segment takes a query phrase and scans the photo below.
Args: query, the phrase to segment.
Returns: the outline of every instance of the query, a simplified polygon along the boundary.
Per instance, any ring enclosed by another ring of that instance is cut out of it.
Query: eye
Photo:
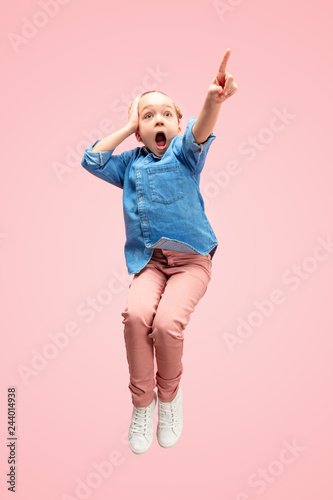
[[[150,115],[151,116],[153,115],[151,113],[147,113],[144,117],[145,118],[146,118]]]
[[[172,113],[170,112],[165,112],[168,114],[171,116],[172,116]]]

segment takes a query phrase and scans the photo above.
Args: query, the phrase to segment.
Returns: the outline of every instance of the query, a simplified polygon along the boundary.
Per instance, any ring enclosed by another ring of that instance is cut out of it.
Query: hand
[[[133,133],[137,132],[138,130],[139,121],[138,108],[139,101],[141,97],[141,94],[139,94],[132,103],[128,111],[128,127],[129,125],[132,130],[133,128]]]
[[[238,88],[236,84],[232,75],[226,72],[226,67],[231,51],[229,47],[225,52],[217,74],[213,81],[208,90],[208,97],[214,102],[218,104],[223,102],[230,97],[236,92]]]

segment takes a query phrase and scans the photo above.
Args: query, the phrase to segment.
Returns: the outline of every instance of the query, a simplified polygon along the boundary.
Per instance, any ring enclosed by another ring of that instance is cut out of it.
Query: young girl
[[[102,140],[98,140],[85,151],[82,164],[89,172],[123,190],[123,209],[126,232],[125,255],[128,272],[134,276],[129,288],[126,306],[123,312],[124,335],[130,378],[129,388],[131,392],[133,408],[128,437],[130,449],[140,455],[148,450],[153,441],[153,415],[158,395],[158,412],[157,441],[163,447],[171,447],[177,442],[181,434],[183,425],[181,376],[183,372],[182,360],[185,328],[195,307],[206,292],[211,277],[212,259],[218,244],[215,234],[205,214],[203,200],[199,188],[200,176],[210,144],[216,137],[212,132],[223,102],[237,91],[233,76],[226,72],[226,64],[231,52],[228,48],[222,60],[218,73],[209,88],[204,105],[197,119],[191,117],[182,136],[180,124],[182,115],[178,106],[163,92],[153,90],[139,95],[130,105],[127,125]],[[122,141],[133,133],[144,146],[114,156],[113,151]],[[157,362],[156,384],[154,370],[154,348]],[[157,385],[157,397],[154,390]]]

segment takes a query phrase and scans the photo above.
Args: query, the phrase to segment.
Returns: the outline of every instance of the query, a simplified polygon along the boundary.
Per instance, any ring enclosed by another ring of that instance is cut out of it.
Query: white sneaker
[[[156,393],[154,391],[154,398],[151,404],[147,407],[139,408],[133,405],[132,416],[128,434],[128,440],[130,448],[134,453],[139,454],[145,453],[151,445],[153,440],[153,422],[154,410],[157,399]]]
[[[179,439],[181,435],[183,426],[183,414],[182,407],[183,397],[182,388],[179,386],[177,394],[172,402],[166,402],[158,401],[158,414],[157,437],[159,445],[165,448],[173,446]]]

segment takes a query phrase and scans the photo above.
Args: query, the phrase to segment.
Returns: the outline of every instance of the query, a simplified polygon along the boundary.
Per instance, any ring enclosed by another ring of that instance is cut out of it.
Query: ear
[[[135,132],[135,136],[138,142],[143,142],[141,137],[139,133],[137,132]]]

